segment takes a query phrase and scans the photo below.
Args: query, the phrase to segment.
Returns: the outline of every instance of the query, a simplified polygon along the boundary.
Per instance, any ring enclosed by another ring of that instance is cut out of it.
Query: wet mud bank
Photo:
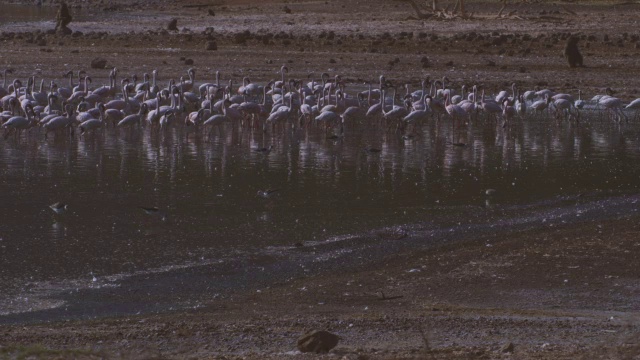
[[[491,196],[487,196],[486,206],[442,207],[442,216],[435,216],[426,223],[410,224],[379,229],[360,234],[346,234],[325,239],[298,243],[290,247],[268,247],[245,253],[228,254],[222,258],[145,270],[137,274],[115,274],[91,280],[62,282],[44,292],[36,286],[22,296],[31,303],[55,304],[54,308],[37,311],[22,310],[17,313],[0,316],[0,324],[55,322],[66,320],[91,319],[194,310],[209,307],[220,301],[224,302],[238,294],[260,292],[264,289],[276,289],[288,283],[299,282],[306,278],[327,278],[339,273],[359,272],[363,269],[374,268],[388,262],[394,262],[413,253],[438,252],[441,247],[462,246],[466,243],[484,243],[491,248],[494,244],[527,232],[549,232],[555,228],[573,228],[598,227],[602,222],[617,221],[634,222],[638,217],[640,197],[636,194],[612,196],[603,198],[601,193],[554,199],[530,205],[491,205]],[[640,305],[634,302],[619,305],[632,310]]]

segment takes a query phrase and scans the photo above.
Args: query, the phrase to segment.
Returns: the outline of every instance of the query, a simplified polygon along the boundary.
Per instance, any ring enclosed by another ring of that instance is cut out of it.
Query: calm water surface
[[[74,303],[79,313],[110,314],[163,310],[204,304],[198,299],[232,289],[262,285],[273,279],[302,276],[324,258],[336,265],[352,262],[360,246],[352,239],[386,229],[448,229],[461,224],[495,224],[508,217],[513,223],[531,217],[532,211],[542,211],[540,217],[553,217],[553,209],[572,203],[566,212],[574,212],[575,199],[586,198],[598,201],[634,195],[638,192],[640,149],[639,124],[615,124],[596,117],[578,126],[547,120],[529,120],[504,129],[490,122],[480,121],[453,133],[448,119],[426,124],[418,137],[407,140],[382,128],[361,125],[347,128],[342,140],[327,140],[320,129],[298,130],[284,128],[266,134],[258,130],[225,128],[222,135],[186,139],[181,127],[162,134],[147,129],[130,132],[110,129],[78,139],[52,138],[45,141],[41,132],[0,141],[0,264],[0,311],[11,323],[32,312],[63,308]],[[109,294],[96,295],[91,289],[133,299],[141,288],[149,296],[101,309]],[[47,207],[58,200],[69,204],[69,212],[57,216]],[[148,216],[139,206],[158,206],[163,216]],[[280,189],[272,198],[256,197],[258,190]],[[254,148],[275,145],[269,156],[256,152]],[[422,236],[410,236],[410,243],[429,242]],[[489,188],[498,190],[490,199],[483,194]],[[382,150],[377,154],[364,151],[367,146]],[[167,299],[162,305],[151,297]],[[79,292],[75,300],[63,299]],[[178,298],[176,291],[191,295]],[[321,248],[320,244],[342,244]],[[253,284],[258,277],[267,282]]]

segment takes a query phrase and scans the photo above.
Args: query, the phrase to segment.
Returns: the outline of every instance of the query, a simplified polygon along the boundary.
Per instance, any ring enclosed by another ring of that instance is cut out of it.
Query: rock
[[[217,50],[217,43],[214,41],[208,41],[206,44],[206,50],[210,51],[215,50]]]
[[[339,337],[336,335],[325,331],[311,330],[306,333],[298,339],[297,346],[300,351],[304,353],[308,352],[321,353],[326,353],[332,349],[337,345],[339,341]]]
[[[208,9],[208,15],[211,16],[215,16],[215,12],[211,9]]]
[[[285,5],[283,9],[283,11],[287,14],[291,14],[291,10],[292,9],[288,8],[289,7]]]
[[[57,34],[64,35],[70,35],[74,32],[72,30],[67,27],[61,27],[57,30]]]
[[[504,353],[511,353],[514,351],[514,347],[513,343],[509,342],[510,343],[507,343],[501,347],[501,352]]]
[[[167,30],[172,31],[178,31],[177,24],[177,18],[172,18],[169,22],[167,26]]]
[[[336,62],[336,60],[332,58],[329,60],[329,63],[335,64]]]
[[[184,65],[192,65],[194,64],[194,60],[189,58],[187,59],[186,59],[184,63],[186,64]]]
[[[98,56],[98,58],[94,58],[91,62],[91,68],[96,69],[103,69],[105,68],[107,64],[107,60],[103,58],[99,58]]]

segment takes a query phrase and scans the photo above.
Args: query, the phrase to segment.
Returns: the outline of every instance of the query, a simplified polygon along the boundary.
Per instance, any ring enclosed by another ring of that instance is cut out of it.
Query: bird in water
[[[256,196],[259,197],[266,198],[270,198],[276,194],[279,190],[280,189],[269,189],[265,190],[260,190],[258,191]]]
[[[150,215],[154,215],[158,214],[160,210],[156,207],[146,207],[140,206],[139,208],[143,210],[146,214]]]
[[[254,151],[261,153],[265,155],[269,155],[273,148],[273,145],[271,145],[267,148],[255,148]]]
[[[57,202],[55,203],[50,205],[49,207],[57,214],[61,214],[67,211],[68,205],[61,202]]]
[[[166,214],[158,208],[156,207],[147,207],[139,206],[139,208],[143,210],[145,213],[146,214],[152,216],[161,216],[162,220],[162,221],[166,221]]]

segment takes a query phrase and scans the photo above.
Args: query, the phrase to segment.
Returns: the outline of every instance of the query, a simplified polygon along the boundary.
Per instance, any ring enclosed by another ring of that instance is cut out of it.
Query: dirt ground
[[[385,263],[353,273],[325,275],[213,301],[209,307],[193,312],[0,328],[0,357],[95,358],[313,358],[317,355],[294,354],[296,339],[308,329],[324,329],[338,334],[342,341],[327,357],[351,359],[447,359],[453,358],[582,359],[640,359],[640,261],[640,228],[637,217],[570,228],[544,229],[507,238],[474,239],[424,252],[391,256]],[[292,78],[305,78],[309,72],[339,74],[349,83],[360,85],[383,74],[393,82],[418,84],[425,76],[449,78],[453,86],[480,84],[492,93],[516,83],[520,89],[549,88],[576,94],[580,88],[587,99],[609,87],[626,102],[639,96],[640,31],[637,26],[638,5],[633,2],[612,6],[612,2],[568,3],[527,2],[509,4],[508,11],[518,10],[512,17],[497,19],[500,3],[472,1],[466,7],[475,17],[465,20],[416,20],[408,3],[388,1],[234,1],[207,7],[183,7],[206,2],[177,2],[173,5],[143,0],[131,4],[115,1],[92,5],[71,1],[72,7],[80,3],[86,11],[107,9],[108,21],[95,20],[91,25],[71,22],[70,28],[80,32],[65,36],[34,29],[26,32],[4,31],[0,34],[0,66],[14,69],[13,77],[24,78],[32,74],[59,79],[62,71],[87,69],[96,83],[105,82],[109,69],[89,69],[91,60],[100,56],[126,76],[159,70],[161,82],[186,75],[187,67],[197,68],[196,82],[211,81],[216,70],[220,70],[224,80],[242,81],[244,75],[260,83],[279,76],[280,65],[287,64]],[[578,34],[586,68],[570,69],[561,55],[568,33]],[[165,31],[167,22],[177,17],[179,31]],[[208,41],[216,42],[217,50],[204,50]]]

